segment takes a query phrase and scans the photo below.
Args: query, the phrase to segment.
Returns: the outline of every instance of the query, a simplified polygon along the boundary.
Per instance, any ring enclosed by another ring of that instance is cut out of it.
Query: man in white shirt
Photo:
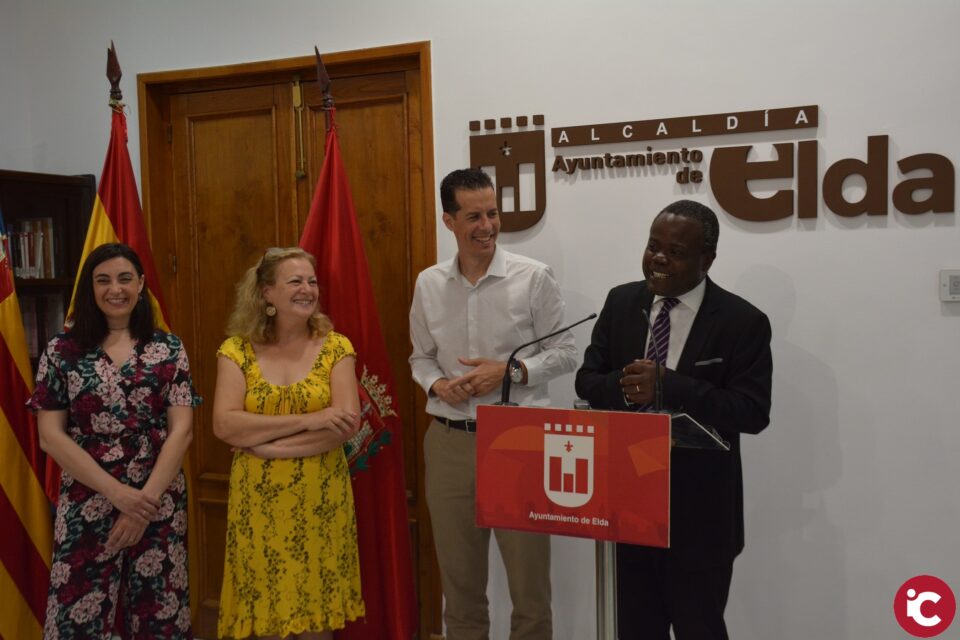
[[[475,526],[475,422],[477,405],[495,403],[510,353],[519,345],[562,328],[564,303],[551,269],[543,263],[497,248],[500,218],[491,178],[477,168],[453,171],[442,181],[440,189],[444,223],[457,239],[458,255],[423,271],[418,278],[410,314],[410,327],[413,350],[410,360],[414,380],[427,392],[427,411],[433,418],[424,440],[426,498],[430,512],[445,601],[444,618],[448,640],[486,640],[489,636],[489,620],[486,594],[490,530]],[[505,565],[513,608],[510,639],[552,639],[549,536],[497,529],[494,533]],[[512,399],[522,405],[546,406],[549,401],[547,381],[576,367],[576,348],[572,334],[568,331],[521,351],[510,374],[515,384]]]

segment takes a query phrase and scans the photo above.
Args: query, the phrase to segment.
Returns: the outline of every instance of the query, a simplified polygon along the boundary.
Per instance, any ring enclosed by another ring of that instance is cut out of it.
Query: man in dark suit
[[[656,357],[665,363],[661,371],[663,410],[684,413],[717,430],[730,445],[730,452],[676,448],[671,455],[671,549],[661,549],[617,544],[618,622],[620,640],[639,638],[668,640],[671,625],[677,640],[728,638],[723,618],[731,579],[733,560],[743,548],[743,500],[739,434],[761,432],[769,422],[772,367],[770,325],[766,315],[745,300],[717,286],[706,275],[716,256],[719,227],[714,211],[697,202],[683,200],[671,204],[654,218],[641,264],[646,280],[616,286],[608,295],[576,379],[576,392],[596,409],[650,411],[655,398]],[[654,326],[650,332],[642,312],[646,310]]]

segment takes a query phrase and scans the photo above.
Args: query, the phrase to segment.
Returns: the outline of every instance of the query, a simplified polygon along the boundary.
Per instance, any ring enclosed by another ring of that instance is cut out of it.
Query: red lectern
[[[729,450],[729,446],[711,428],[702,426],[685,414],[637,413],[508,406],[480,406],[477,413],[477,525],[597,539],[598,638],[613,638],[615,631],[615,580],[614,541],[666,548],[670,543],[670,450],[672,446]]]
[[[670,415],[504,406],[480,406],[477,415],[477,521],[479,526],[505,528],[661,547],[669,547]]]

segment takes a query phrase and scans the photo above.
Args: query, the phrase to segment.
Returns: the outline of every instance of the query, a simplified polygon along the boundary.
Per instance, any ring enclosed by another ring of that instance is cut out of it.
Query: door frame
[[[202,68],[142,73],[137,76],[142,204],[159,276],[168,305],[175,309],[178,303],[178,293],[175,286],[175,220],[167,220],[163,212],[173,212],[172,166],[173,161],[169,107],[169,95],[199,87],[236,87],[260,84],[279,73],[299,74],[303,82],[316,81],[316,59],[314,54],[300,57]],[[423,191],[410,193],[410,292],[419,272],[435,264],[437,259],[431,61],[430,42],[422,41],[410,43],[322,54],[324,64],[335,88],[337,78],[362,72],[399,70],[414,62],[420,73],[421,152],[422,166],[407,168],[420,174]],[[408,506],[412,498],[416,508],[409,512],[410,525],[416,532],[418,565],[415,569],[420,618],[420,638],[439,637],[441,630],[442,594],[424,491],[422,440],[428,424],[423,393],[415,395],[414,451],[404,450],[405,466],[414,470],[416,496],[408,489]],[[199,609],[198,595],[206,590],[196,583],[203,578],[197,552],[190,555],[191,606],[195,616]],[[195,549],[197,521],[195,507],[190,504],[190,546]],[[191,464],[189,452],[185,464]]]

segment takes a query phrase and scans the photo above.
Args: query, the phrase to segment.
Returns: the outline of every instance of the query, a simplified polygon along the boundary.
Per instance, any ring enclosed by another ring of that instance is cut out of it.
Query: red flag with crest
[[[401,440],[401,426],[393,394],[395,387],[345,169],[341,158],[333,108],[330,107],[324,161],[299,246],[316,257],[322,309],[333,320],[336,330],[351,339],[357,353],[357,370],[360,382],[361,430],[347,446],[356,507],[362,588],[366,609],[366,618],[349,624],[336,635],[340,640],[409,640],[415,631],[417,615],[408,527]]]

